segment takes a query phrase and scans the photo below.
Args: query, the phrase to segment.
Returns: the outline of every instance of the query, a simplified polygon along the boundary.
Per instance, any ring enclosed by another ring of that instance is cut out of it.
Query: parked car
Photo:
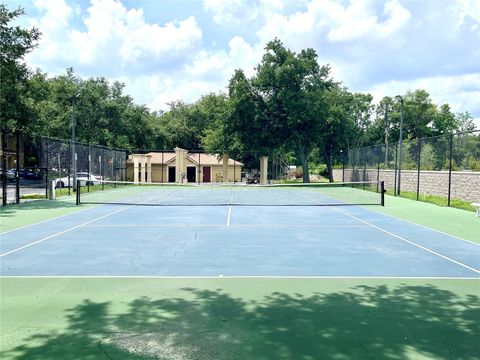
[[[43,176],[40,170],[36,169],[20,169],[19,172],[19,177],[22,178],[29,180],[40,180],[44,177]]]
[[[246,183],[249,184],[259,184],[260,181],[259,176],[258,174],[250,173],[251,174],[247,174],[246,179]]]
[[[87,172],[77,172],[76,177],[77,180],[87,181],[86,182],[87,185],[95,185],[99,183],[102,179],[102,177],[96,175],[90,174]],[[74,186],[73,185],[74,180],[72,175],[69,176],[55,179],[55,187],[57,188],[61,188],[70,186]]]
[[[10,169],[8,170],[7,171],[7,180],[10,182],[15,182],[16,178],[15,174],[15,170],[14,169]]]
[[[14,182],[15,180],[15,170],[11,169],[8,169],[6,173],[7,181],[10,182]],[[0,168],[0,175],[2,178],[3,180],[3,172]]]

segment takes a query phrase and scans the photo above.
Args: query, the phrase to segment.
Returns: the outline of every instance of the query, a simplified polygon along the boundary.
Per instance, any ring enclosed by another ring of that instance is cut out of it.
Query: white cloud
[[[168,109],[167,103],[177,100],[183,100],[189,102],[195,101],[202,95],[212,92],[225,91],[229,80],[236,68],[244,69],[247,76],[253,75],[255,66],[263,50],[253,47],[240,37],[233,37],[228,44],[228,49],[211,52],[203,51],[196,53],[191,63],[187,63],[183,69],[176,73],[174,77],[164,74],[157,74],[152,76],[135,79],[130,79],[126,89],[136,92],[143,92],[144,100],[150,108],[164,110]],[[144,92],[147,87],[148,93]]]
[[[385,3],[383,9],[383,14],[386,19],[381,21],[372,2],[363,0],[357,1],[352,1],[344,6],[339,2],[332,0],[313,0],[308,2],[304,11],[300,11],[287,15],[277,12],[273,12],[265,16],[265,23],[257,33],[264,42],[278,37],[288,42],[298,42],[298,36],[307,36],[307,41],[312,42],[318,38],[324,38],[330,42],[340,42],[357,40],[363,38],[386,38],[392,36],[408,23],[411,17],[411,13],[396,0],[391,0]]]
[[[470,17],[475,20],[475,21],[480,22],[480,2],[477,0],[458,0],[456,4],[459,9],[460,13],[460,16],[462,21],[466,18]]]
[[[384,22],[380,22],[374,10],[369,9],[368,2],[363,1],[353,2],[348,7],[341,9],[339,14],[335,14],[335,18],[330,19],[335,25],[329,32],[327,36],[328,40],[333,42],[338,41],[346,41],[353,40],[368,36],[385,38],[393,36],[404,26],[407,24],[411,17],[410,12],[395,0],[385,3],[383,12],[387,18]]]
[[[204,7],[207,12],[212,12],[214,21],[219,24],[229,24],[236,23],[234,24],[245,23],[254,20],[259,16],[260,10],[259,12],[258,2],[251,0],[246,1],[244,0],[204,0]],[[278,2],[272,2],[278,9]]]
[[[378,98],[420,88],[426,89],[437,103],[449,102],[456,111],[468,111],[480,119],[479,93],[476,81],[469,78],[480,74],[480,0],[461,0],[443,3],[390,0],[384,2],[361,0],[338,1],[332,0],[303,0],[295,3],[285,0],[224,0],[204,0],[203,8],[212,18],[186,12],[183,17],[154,22],[155,16],[150,13],[147,21],[140,2],[130,2],[134,7],[127,8],[120,0],[91,0],[86,11],[79,13],[80,7],[62,0],[35,0],[34,5],[42,15],[33,22],[43,33],[39,48],[27,56],[28,62],[54,75],[73,65],[81,76],[103,76],[125,82],[127,91],[139,102],[149,104],[152,109],[165,109],[167,102],[180,99],[194,101],[207,92],[224,90],[235,68],[242,68],[249,77],[254,73],[254,66],[260,62],[265,44],[278,36],[287,47],[295,51],[310,47],[317,51],[320,64],[330,63],[335,80],[341,81],[353,91],[371,92]],[[159,11],[168,15],[168,8],[159,2]],[[468,89],[462,85],[462,79],[467,79],[472,86]],[[83,27],[75,26],[81,20]],[[224,30],[220,37],[215,35]]]
[[[202,32],[193,16],[181,21],[169,22],[163,25],[146,23],[142,9],[128,9],[120,2],[116,0],[92,0],[84,19],[85,31],[73,29],[69,27],[68,19],[72,12],[71,8],[62,1],[52,2],[44,0],[35,4],[43,14],[38,24],[43,33],[38,50],[30,55],[30,61],[43,68],[49,68],[48,62],[53,61],[62,68],[73,66],[81,71],[110,76],[116,76],[125,71],[132,73],[140,71],[145,72],[151,72],[162,67],[174,67],[189,56],[190,52],[199,48],[202,38]]]

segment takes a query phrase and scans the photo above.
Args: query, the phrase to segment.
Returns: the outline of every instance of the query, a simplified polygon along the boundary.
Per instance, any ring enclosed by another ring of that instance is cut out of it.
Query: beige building
[[[141,183],[158,182],[184,183],[189,182],[193,183],[198,182],[208,183],[209,182],[240,182],[243,164],[230,158],[216,154],[208,154],[196,152],[188,152],[184,149],[176,148],[174,152],[152,152],[145,154],[134,154],[130,155],[127,161],[127,180]]]

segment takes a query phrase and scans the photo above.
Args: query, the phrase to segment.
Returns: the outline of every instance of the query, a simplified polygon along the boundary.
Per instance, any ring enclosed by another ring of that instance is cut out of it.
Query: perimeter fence
[[[468,203],[480,201],[480,131],[451,134],[433,137],[421,138],[390,144],[375,145],[356,149],[350,149],[342,153],[342,165],[334,170],[334,181],[384,181],[386,187],[391,194],[413,198],[420,200],[432,201],[442,205],[468,207]]]
[[[35,199],[47,199],[49,196],[48,185],[53,181],[57,193],[70,194],[74,189],[74,178],[89,179],[93,184],[95,180],[115,180],[124,181],[126,177],[126,169],[127,151],[123,149],[110,148],[102,146],[82,143],[48,137],[33,135],[20,132],[11,132],[1,129],[1,172],[2,194],[2,205],[13,203],[19,203],[24,200]]]

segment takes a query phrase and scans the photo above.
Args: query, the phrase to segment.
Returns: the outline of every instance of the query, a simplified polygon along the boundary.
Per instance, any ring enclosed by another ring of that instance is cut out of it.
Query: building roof
[[[217,154],[210,154],[202,153],[188,152],[187,157],[187,161],[192,163],[198,165],[200,159],[200,165],[222,165],[223,161],[221,155]],[[156,165],[175,163],[175,152],[151,152],[146,154],[134,154],[130,155],[128,161],[129,163],[133,162],[132,156],[141,155],[150,156],[152,164],[158,164]],[[243,166],[243,163],[230,158],[228,160],[228,165]]]

